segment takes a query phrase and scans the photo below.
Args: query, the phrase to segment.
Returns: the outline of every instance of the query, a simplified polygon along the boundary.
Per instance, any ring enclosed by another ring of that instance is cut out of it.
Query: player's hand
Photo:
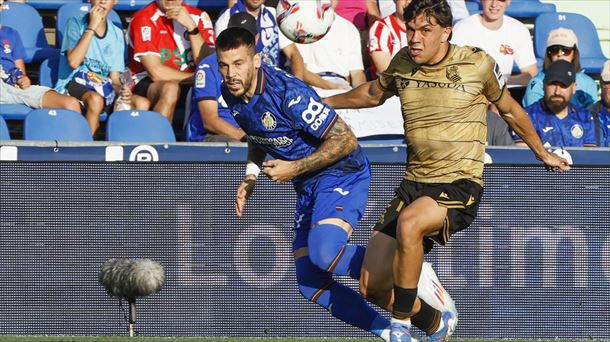
[[[245,205],[247,201],[250,197],[253,191],[255,186],[256,180],[253,176],[247,176],[242,182],[239,187],[236,194],[235,210],[238,217],[242,217]]]
[[[190,14],[186,8],[180,5],[175,6],[171,6],[166,9],[166,16],[170,19],[175,20],[189,31],[193,30],[197,25],[192,18]]]
[[[19,77],[16,83],[17,86],[21,89],[26,89],[31,85],[31,81],[29,77],[24,75],[23,75]]]
[[[571,169],[568,162],[565,158],[561,157],[554,153],[546,151],[545,155],[542,156],[541,159],[545,165],[547,171],[561,172],[565,172]]]
[[[293,178],[298,175],[298,170],[294,162],[276,159],[277,160],[270,160],[263,162],[262,166],[263,166],[262,172],[268,176],[272,180],[279,183],[288,182]]]
[[[98,5],[94,5],[91,9],[89,13],[89,19],[88,28],[95,30],[100,26],[100,24],[106,20],[107,10],[102,7]]]

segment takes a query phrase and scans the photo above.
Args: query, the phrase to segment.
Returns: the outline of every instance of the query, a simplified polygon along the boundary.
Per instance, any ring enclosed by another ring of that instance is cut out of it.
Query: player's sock
[[[393,317],[399,319],[404,320],[411,317],[413,314],[412,310],[414,304],[417,297],[417,288],[410,289],[404,288],[394,285],[394,295],[395,299],[392,313]]]
[[[313,263],[320,268],[330,273],[349,276],[354,279],[359,279],[365,251],[365,247],[357,245],[348,244],[348,235],[346,231],[338,226],[330,224],[323,224],[312,228],[309,234],[308,241],[309,256]]]
[[[420,329],[430,335],[439,330],[442,326],[443,322],[441,318],[441,312],[435,309],[420,298],[421,308],[419,312],[411,317],[412,324]]]

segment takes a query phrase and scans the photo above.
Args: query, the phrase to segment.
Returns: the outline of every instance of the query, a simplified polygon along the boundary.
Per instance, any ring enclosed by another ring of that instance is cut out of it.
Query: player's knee
[[[163,81],[160,92],[160,96],[164,101],[172,103],[176,103],[178,100],[180,96],[180,87],[178,83],[174,82],[166,82],[168,81],[164,82]]]
[[[333,225],[321,225],[312,229],[309,235],[308,240],[309,257],[312,263],[322,270],[331,271],[334,265],[340,257],[347,243],[347,233],[340,227]]]
[[[418,224],[417,220],[411,219],[403,219],[401,218],[398,225],[397,230],[397,239],[398,245],[403,245],[407,244],[410,245],[416,243],[420,243],[424,237],[424,233],[421,229],[421,225]]]

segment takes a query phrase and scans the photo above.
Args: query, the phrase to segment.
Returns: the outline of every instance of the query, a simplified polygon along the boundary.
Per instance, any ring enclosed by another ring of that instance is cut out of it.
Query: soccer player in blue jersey
[[[252,193],[260,169],[272,180],[278,182],[292,182],[297,194],[297,202],[294,217],[294,231],[293,252],[299,289],[303,296],[329,310],[332,315],[352,325],[389,340],[389,321],[372,308],[359,293],[333,279],[332,274],[345,275],[358,280],[365,250],[363,246],[348,244],[349,237],[365,211],[370,181],[370,167],[352,131],[333,109],[325,105],[313,90],[295,77],[262,62],[255,48],[255,37],[245,28],[231,27],[221,33],[217,40],[218,67],[223,79],[222,94],[235,120],[248,136],[248,161],[245,178],[237,190],[236,213],[241,218],[248,199]],[[273,159],[264,161],[268,153]]]

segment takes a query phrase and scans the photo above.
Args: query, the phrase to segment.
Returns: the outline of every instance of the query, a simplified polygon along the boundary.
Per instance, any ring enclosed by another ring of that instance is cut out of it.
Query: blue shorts
[[[294,219],[294,227],[295,235],[293,243],[293,251],[307,245],[307,238],[312,225],[324,219],[333,218],[339,218],[349,223],[354,230],[366,209],[368,197],[368,192],[371,179],[370,169],[368,165],[364,170],[340,176],[334,175],[322,175],[318,177],[317,181],[300,190],[297,195],[297,201]]]

